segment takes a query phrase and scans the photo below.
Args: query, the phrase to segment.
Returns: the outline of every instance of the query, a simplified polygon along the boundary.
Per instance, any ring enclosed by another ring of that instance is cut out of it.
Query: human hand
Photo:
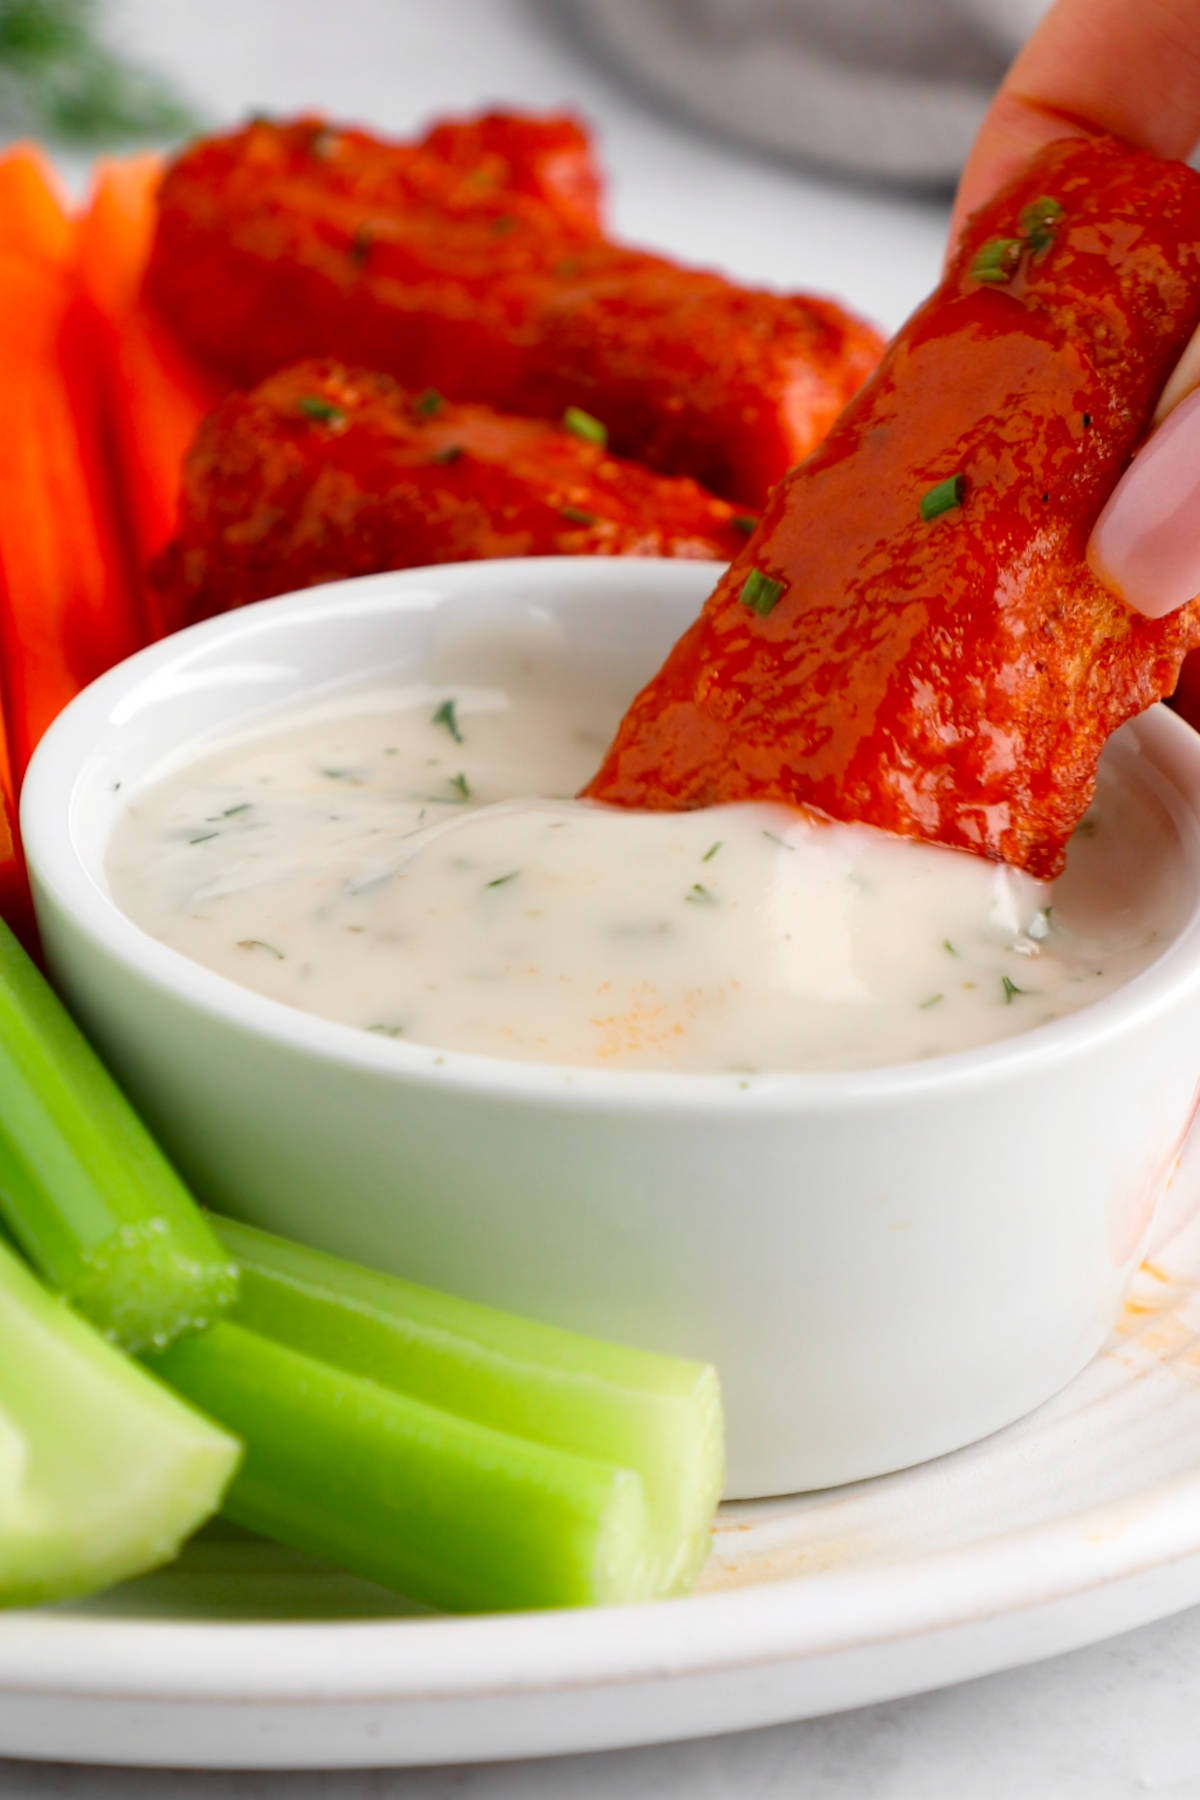
[[[1032,155],[1053,139],[1100,129],[1165,157],[1187,157],[1200,137],[1200,0],[1058,0],[1013,65],[985,119],[961,177],[951,228],[953,246],[966,216],[1022,168]],[[1109,498],[1089,541],[1088,560],[1099,579],[1147,616],[1160,617],[1200,594],[1200,328],[1160,396],[1152,433]]]

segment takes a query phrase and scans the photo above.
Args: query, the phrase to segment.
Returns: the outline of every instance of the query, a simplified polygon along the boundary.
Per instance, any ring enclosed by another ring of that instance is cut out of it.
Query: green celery
[[[703,1559],[722,1477],[721,1407],[715,1372],[706,1366],[600,1343],[424,1290],[223,1221],[218,1237],[59,1003],[8,934],[0,928],[0,1218],[52,1286],[246,1444],[225,1505],[235,1521],[444,1609],[529,1608],[648,1598],[689,1586]],[[138,1419],[85,1381],[61,1402],[44,1387],[58,1367],[50,1353],[15,1354],[0,1332],[0,1368],[38,1370],[0,1383],[0,1550],[21,1524],[21,1475],[34,1443],[46,1493],[84,1457],[75,1514],[45,1502],[45,1582],[21,1575],[37,1558],[11,1558],[9,1596],[26,1599],[110,1580],[167,1555],[214,1500],[186,1514],[182,1495],[173,1530],[146,1531],[138,1504],[179,1447],[180,1419],[231,1460],[237,1446],[146,1383],[163,1416],[161,1448],[135,1440]],[[216,1316],[234,1301],[243,1259],[248,1293],[236,1324]],[[91,1344],[85,1325],[43,1294],[43,1308]],[[78,1516],[77,1573],[60,1540]],[[109,1352],[132,1392],[146,1379]]]
[[[47,1292],[0,1236],[0,1606],[18,1606],[81,1596],[172,1559],[183,1540],[216,1510],[238,1459],[239,1445],[112,1347],[60,1300]]]
[[[674,1593],[691,1585],[707,1553],[711,1521],[723,1483],[723,1423],[718,1377],[710,1365],[603,1342],[438,1292],[346,1262],[221,1217],[214,1226],[243,1272],[236,1319],[256,1331],[419,1401],[522,1439],[637,1472],[641,1479],[655,1545],[655,1592]]]
[[[236,1270],[184,1184],[69,1015],[7,928],[0,924],[0,1213],[14,1238],[46,1280],[113,1341],[129,1351],[165,1344],[181,1333],[202,1327],[228,1307],[236,1292]]]
[[[524,1609],[648,1598],[660,1590],[640,1481],[636,1473],[511,1436],[440,1410],[224,1320],[151,1356],[151,1366],[192,1401],[246,1440],[246,1456],[226,1499],[225,1513],[236,1522],[444,1610]]]

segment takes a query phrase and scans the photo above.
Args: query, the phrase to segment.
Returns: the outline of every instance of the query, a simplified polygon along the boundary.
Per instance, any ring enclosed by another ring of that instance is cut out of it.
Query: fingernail
[[[1137,454],[1103,510],[1088,544],[1087,561],[1097,578],[1145,616],[1159,619],[1200,594],[1200,389],[1181,402]]]

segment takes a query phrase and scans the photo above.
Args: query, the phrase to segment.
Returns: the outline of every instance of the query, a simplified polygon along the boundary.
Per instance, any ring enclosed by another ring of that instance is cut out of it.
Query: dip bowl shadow
[[[1115,1320],[1188,1133],[1200,1074],[1200,737],[1160,706],[1124,729],[1108,753],[1137,759],[1175,813],[1191,885],[1189,915],[1156,962],[1116,992],[1072,1015],[989,1047],[868,1072],[740,1076],[566,1067],[474,1056],[381,1038],[271,1002],[199,966],[140,931],[113,904],[103,871],[107,841],[127,797],[168,759],[317,691],[384,670],[418,670],[446,619],[488,622],[539,610],[559,620],[573,656],[607,659],[634,693],[699,607],[715,578],[712,564],[592,558],[481,562],[341,582],[213,619],[143,651],[96,682],[56,721],[33,760],[22,799],[22,827],[48,964],[61,991],[202,1197],[230,1213],[414,1279],[589,1332],[716,1362],[729,1419],[729,1496],[763,1496],[865,1478],[936,1456],[996,1430],[1049,1398],[1094,1355]]]

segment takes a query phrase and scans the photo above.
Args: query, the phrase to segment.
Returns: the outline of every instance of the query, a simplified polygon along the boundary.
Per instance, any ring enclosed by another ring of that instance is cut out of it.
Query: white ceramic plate
[[[173,1569],[131,1584],[88,1608],[9,1615],[0,1621],[0,1755],[105,1763],[294,1768],[463,1761],[581,1751],[708,1734],[802,1717],[930,1688],[1078,1646],[1200,1601],[1200,1222],[1163,1224],[1109,1345],[1069,1388],[1029,1418],[975,1447],[901,1474],[804,1497],[724,1508],[700,1592],[688,1600],[633,1608],[459,1620],[398,1615],[393,1599],[253,1540],[227,1535],[198,1540]],[[1169,1198],[1178,1221],[1200,1188],[1198,1158],[1192,1153]]]

